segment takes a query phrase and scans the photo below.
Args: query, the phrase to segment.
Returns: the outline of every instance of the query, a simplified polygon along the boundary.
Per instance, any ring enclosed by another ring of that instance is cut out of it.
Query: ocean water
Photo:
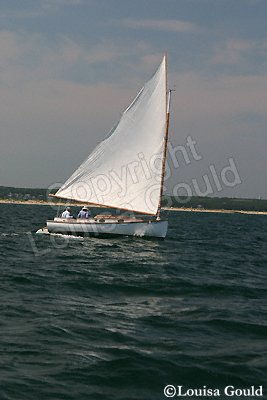
[[[182,386],[184,391],[191,388],[218,388],[222,398],[228,398],[224,393],[224,388],[229,385],[239,388],[263,387],[263,399],[267,396],[267,253],[267,216],[232,214],[170,212],[168,237],[163,241],[127,237],[111,239],[73,238],[35,234],[36,230],[45,225],[46,219],[54,216],[54,211],[48,206],[26,205],[0,205],[0,399],[5,400],[86,400],[90,399],[145,400],[166,399],[165,385]],[[229,398],[244,398],[238,395]],[[200,398],[192,395],[186,398]]]

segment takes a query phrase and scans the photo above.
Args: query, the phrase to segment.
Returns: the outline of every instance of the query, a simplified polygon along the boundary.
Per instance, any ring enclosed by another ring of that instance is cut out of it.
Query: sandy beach
[[[213,213],[239,213],[244,214],[263,215],[267,215],[267,212],[259,211],[234,210],[214,209],[194,208],[172,207],[171,208],[167,207],[162,207],[163,210],[179,212],[190,212]],[[26,205],[42,205],[65,206],[69,203],[63,202],[59,202],[53,201],[49,202],[40,200],[16,200],[4,199],[0,199],[0,204],[17,204],[17,205],[21,204]],[[72,203],[69,205],[74,206],[81,206],[81,203]],[[93,207],[96,208],[95,204]],[[103,207],[98,207],[101,208]]]

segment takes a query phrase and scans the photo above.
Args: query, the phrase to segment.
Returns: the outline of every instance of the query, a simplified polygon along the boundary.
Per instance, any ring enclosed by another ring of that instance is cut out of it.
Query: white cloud
[[[190,22],[179,20],[171,19],[167,20],[161,19],[132,19],[123,19],[117,22],[123,27],[133,29],[156,30],[164,31],[169,32],[194,33],[199,32],[200,29],[194,24]]]

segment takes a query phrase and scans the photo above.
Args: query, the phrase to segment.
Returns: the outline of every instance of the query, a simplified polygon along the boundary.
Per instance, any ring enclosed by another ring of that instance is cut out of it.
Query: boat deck
[[[122,223],[139,223],[148,222],[151,220],[141,218],[137,218],[124,216],[120,216],[104,215],[100,214],[102,215],[98,215],[93,218],[84,219],[78,218],[80,219],[70,218],[65,218],[55,217],[54,220],[49,221],[51,222],[61,223],[78,224],[92,224],[99,223],[103,224],[103,223],[107,224]]]

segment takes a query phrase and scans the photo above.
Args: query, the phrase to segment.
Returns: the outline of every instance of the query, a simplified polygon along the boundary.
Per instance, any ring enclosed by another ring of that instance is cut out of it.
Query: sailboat
[[[87,219],[64,218],[56,217],[52,220],[47,221],[47,233],[55,233],[86,236],[122,235],[161,238],[165,238],[168,227],[168,221],[161,218],[161,209],[164,181],[164,174],[168,136],[171,90],[167,91],[167,60],[165,54],[158,69],[142,88],[129,106],[123,113],[117,125],[110,131],[108,135],[95,149],[53,196],[53,197],[82,203],[84,205],[98,206],[116,210],[115,215],[101,213]]]

